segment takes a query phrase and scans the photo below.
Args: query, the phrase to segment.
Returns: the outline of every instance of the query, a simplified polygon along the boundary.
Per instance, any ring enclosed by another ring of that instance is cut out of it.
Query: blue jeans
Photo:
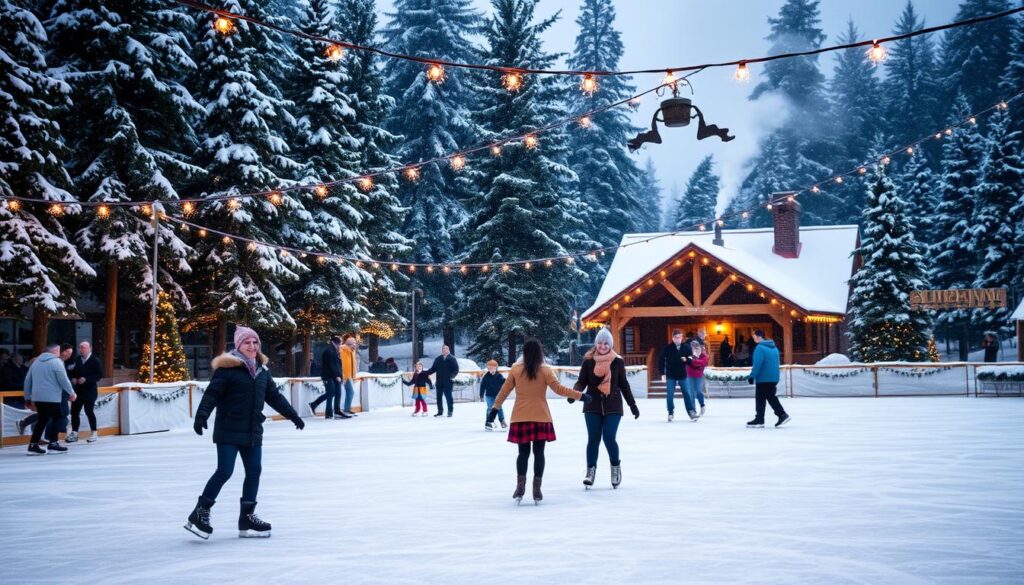
[[[216,470],[207,483],[202,495],[215,501],[223,486],[232,475],[235,463],[236,456],[241,455],[245,473],[242,489],[242,501],[256,502],[261,470],[262,446],[253,447],[216,443],[218,461]]]
[[[686,379],[680,379],[666,378],[666,391],[667,407],[669,415],[674,414],[674,395],[677,383],[684,400],[686,411],[689,412],[694,410],[692,395],[688,394],[686,387]]]
[[[496,396],[487,395],[485,398],[486,404],[485,415],[490,412],[496,400]],[[499,421],[503,422],[505,421],[505,417],[503,412],[503,408],[499,408],[498,411],[497,417]]]
[[[603,440],[610,459],[611,465],[620,465],[619,450],[616,439],[617,430],[622,418],[621,414],[610,414],[604,415],[593,412],[585,412],[584,416],[588,432],[588,441],[586,451],[587,467],[593,467],[597,465],[600,444]]]
[[[694,404],[694,397],[701,406],[705,406],[705,398],[702,390],[704,378],[703,377],[695,378],[688,377],[684,384],[684,389],[689,398],[689,404]]]
[[[325,416],[333,416],[333,413],[337,411],[340,405],[340,383],[333,379],[323,380],[325,393],[312,402],[311,409],[314,410],[320,404],[326,400],[327,404]]]
[[[345,393],[344,406],[343,411],[347,412],[351,412],[351,407],[353,399],[354,393],[353,383],[351,379],[344,381],[344,387]]]

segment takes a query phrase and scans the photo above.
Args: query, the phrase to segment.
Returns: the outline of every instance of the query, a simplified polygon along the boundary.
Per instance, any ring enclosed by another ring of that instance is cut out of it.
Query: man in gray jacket
[[[68,394],[73,402],[77,398],[66,371],[64,363],[60,356],[60,343],[52,343],[47,346],[46,351],[36,358],[29,369],[24,382],[24,395],[26,405],[38,413],[38,420],[33,426],[33,431],[28,449],[28,455],[43,455],[48,452],[57,454],[66,452],[67,448],[62,446],[55,440],[51,440],[48,446],[49,451],[40,448],[38,443],[50,420],[62,417],[61,402],[64,398],[63,393]]]

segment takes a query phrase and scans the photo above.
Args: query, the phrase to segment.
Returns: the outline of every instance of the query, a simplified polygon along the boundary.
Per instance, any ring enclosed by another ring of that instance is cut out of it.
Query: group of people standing
[[[431,381],[430,376],[436,376],[436,396],[437,412],[433,417],[437,418],[445,416],[444,407],[446,403],[448,408],[447,416],[452,418],[454,410],[453,383],[459,372],[458,360],[452,355],[448,345],[443,345],[441,349],[441,355],[437,356],[429,370],[424,370],[423,362],[417,361],[415,365],[415,370],[410,380],[401,379],[404,385],[413,387],[412,397],[415,407],[413,416],[427,416],[428,410],[426,399],[429,389],[435,390],[435,384]]]
[[[708,359],[705,329],[700,329],[697,334],[684,341],[682,330],[677,329],[672,332],[672,341],[662,350],[659,360],[659,368],[662,378],[666,384],[667,416],[668,422],[674,421],[674,394],[678,386],[683,396],[686,411],[691,421],[697,421],[699,417],[704,415],[706,410],[705,397],[703,392],[704,370],[708,365]],[[699,411],[696,409],[699,402]]]
[[[35,412],[18,422],[19,433],[24,433],[27,427],[33,427],[28,450],[28,455],[62,454],[68,452],[67,448],[59,443],[59,435],[67,430],[67,416],[71,414],[71,430],[66,433],[66,443],[78,442],[81,423],[81,414],[84,409],[91,432],[86,442],[93,443],[99,438],[97,422],[94,410],[98,395],[98,382],[104,375],[102,364],[92,352],[90,341],[81,341],[78,355],[74,357],[74,347],[69,344],[51,343],[29,366],[22,383],[26,408]],[[47,441],[47,448],[43,449],[39,443],[44,437]]]
[[[321,354],[321,379],[324,383],[325,393],[309,404],[310,411],[315,417],[317,407],[326,400],[327,404],[324,419],[347,419],[356,416],[351,407],[354,396],[354,385],[359,364],[358,351],[358,339],[351,333],[343,336],[333,336],[328,347]],[[342,387],[345,394],[343,405],[341,397]]]

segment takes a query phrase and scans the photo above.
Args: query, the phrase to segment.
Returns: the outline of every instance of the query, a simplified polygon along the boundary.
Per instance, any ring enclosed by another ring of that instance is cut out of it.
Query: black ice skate
[[[184,528],[204,540],[208,539],[212,532],[212,528],[210,524],[210,509],[215,501],[205,497],[200,496],[194,509],[189,516]]]
[[[56,441],[51,441],[48,445],[47,449],[50,454],[63,454],[67,453],[68,449],[60,444]]]
[[[247,502],[243,501],[241,504],[240,514],[238,522],[239,538],[263,538],[271,536],[271,524],[260,519],[255,513],[256,502]]]
[[[780,427],[790,422],[791,418],[788,414],[784,414],[778,421],[775,425],[776,428]]]
[[[588,467],[586,473],[583,483],[588,490],[594,483],[596,474],[596,467]]]
[[[519,505],[525,493],[526,485],[526,475],[518,475],[517,478],[517,484],[514,492],[512,497],[515,499],[517,505]]]
[[[32,456],[47,455],[47,450],[43,449],[36,443],[32,443],[28,445],[27,455]]]
[[[763,420],[761,421],[755,419],[746,423],[746,428],[764,428],[764,424]]]
[[[611,482],[613,489],[617,489],[620,484],[622,479],[621,470],[621,465],[611,465]]]
[[[543,495],[541,491],[542,477],[540,476],[535,476],[533,482],[533,497],[535,505],[539,505],[540,501],[543,499]]]

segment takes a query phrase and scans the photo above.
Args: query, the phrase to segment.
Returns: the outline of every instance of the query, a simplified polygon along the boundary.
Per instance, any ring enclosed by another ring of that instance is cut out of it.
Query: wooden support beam
[[[712,305],[729,287],[730,285],[735,283],[728,277],[726,277],[711,294],[704,303],[704,306]]]
[[[665,289],[674,297],[679,301],[682,306],[689,307],[694,306],[677,287],[667,280],[661,280],[660,282]]]
[[[787,318],[782,320],[783,336],[783,359],[785,364],[793,364],[793,324],[791,319]]]
[[[692,263],[693,296],[694,297],[693,302],[694,306],[699,307],[703,305],[702,301],[700,269],[700,262],[695,259]]]
[[[709,317],[750,314],[757,315],[770,315],[782,325],[784,312],[780,307],[767,304],[752,304],[748,305],[715,305],[708,307],[631,307],[622,309],[615,313],[613,320],[629,317],[681,317],[696,316]]]

